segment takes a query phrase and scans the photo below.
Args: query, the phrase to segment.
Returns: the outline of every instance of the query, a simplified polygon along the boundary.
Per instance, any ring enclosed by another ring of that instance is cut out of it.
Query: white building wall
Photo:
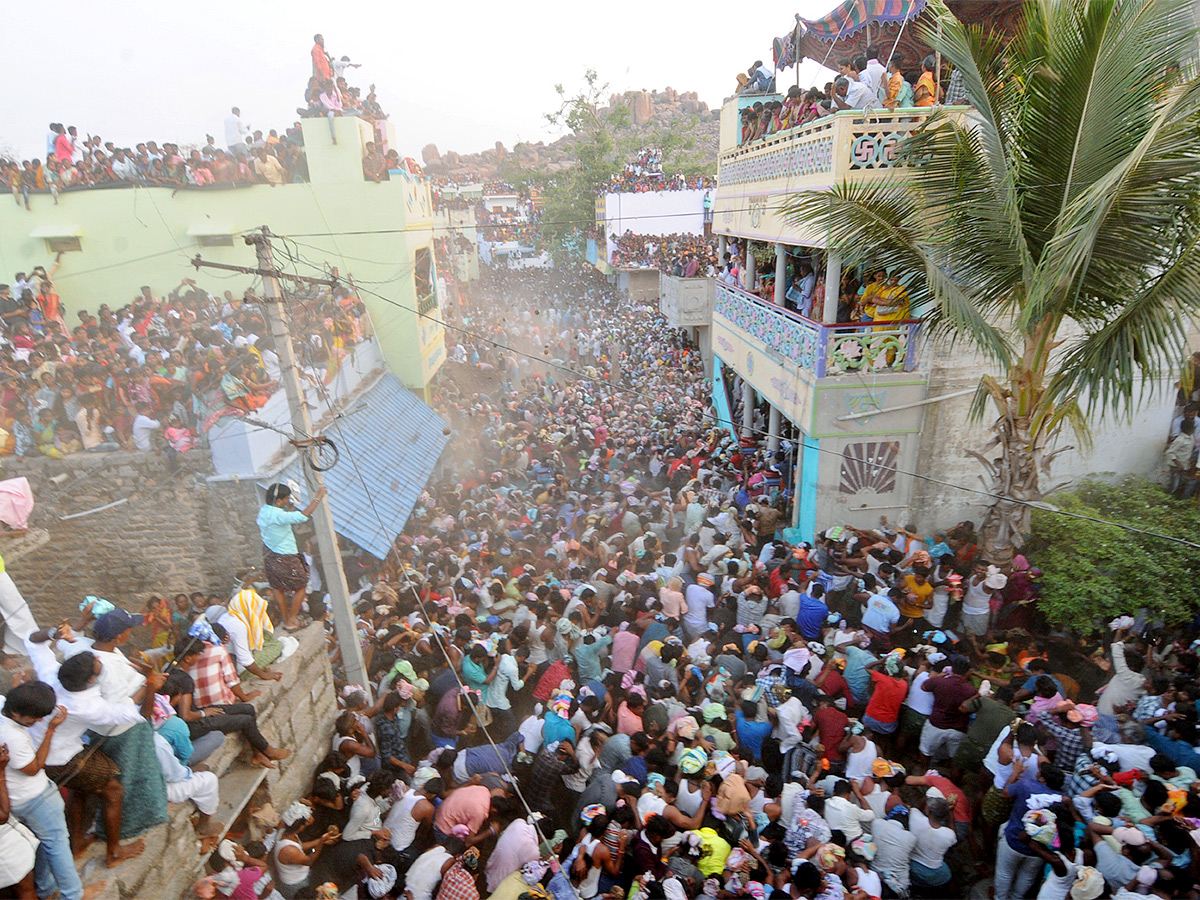
[[[1056,456],[1044,485],[1071,484],[1090,476],[1114,479],[1131,474],[1157,479],[1174,409],[1174,377],[1162,377],[1146,394],[1131,418],[1094,417],[1092,423],[1092,446],[1090,452],[1080,450],[1075,435],[1067,428],[1057,444],[1077,446]],[[970,418],[971,393],[926,405],[916,472],[953,485],[980,490],[990,489],[985,469],[968,451],[982,452],[993,435],[990,426],[995,416],[990,405],[982,421],[973,424]],[[990,503],[989,497],[917,478],[908,517],[922,531],[945,527],[967,519],[979,524]],[[977,356],[959,349],[953,351],[926,345],[921,355],[921,368],[929,373],[928,399],[975,388],[986,368]]]
[[[607,248],[606,259],[611,260],[615,245],[610,238],[612,234],[622,235],[627,231],[640,235],[653,235],[683,233],[699,235],[704,233],[704,219],[703,198],[710,190],[696,190],[608,193],[605,197],[605,233]]]

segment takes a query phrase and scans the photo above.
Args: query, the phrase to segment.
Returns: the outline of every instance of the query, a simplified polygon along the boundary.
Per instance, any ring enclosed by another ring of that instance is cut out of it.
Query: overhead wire
[[[529,822],[539,835],[541,844],[547,843],[547,837],[541,827],[542,813],[533,809],[522,791],[520,784],[480,714],[479,707],[486,704],[482,692],[478,704],[470,693],[435,626],[436,618],[431,616],[425,603],[421,596],[419,586],[415,584],[404,565],[400,564],[397,568],[414,598],[430,630],[430,636],[440,651],[461,692],[460,696],[466,699],[477,724],[503,767],[509,783],[526,812]],[[325,384],[318,385],[335,428],[366,497],[368,504],[384,535],[388,535],[393,532],[384,521],[369,485],[359,465],[354,451],[345,439],[339,417]],[[292,319],[287,303],[281,302],[282,313]],[[280,285],[281,294],[286,302],[288,291]],[[576,900],[581,900],[572,884],[571,890]]]
[[[988,490],[970,487],[884,463],[875,463],[875,468],[997,501],[1039,510],[1066,517],[1078,519],[1199,549],[1200,544],[1186,539],[1057,508],[1048,503],[1031,501],[999,494]],[[445,328],[463,333],[482,343],[529,359],[549,368],[556,369],[578,378],[589,380],[612,393],[630,395],[654,404],[660,401],[645,392],[616,385],[553,360],[536,356],[462,326],[452,324],[429,313],[422,313],[412,307],[363,286],[360,291],[398,308],[414,313],[422,318],[430,319]],[[818,444],[814,449],[818,452],[843,458],[843,454],[836,450],[822,447]],[[769,431],[752,426],[746,430],[758,437],[769,437]],[[300,256],[299,261],[316,269],[321,268]]]

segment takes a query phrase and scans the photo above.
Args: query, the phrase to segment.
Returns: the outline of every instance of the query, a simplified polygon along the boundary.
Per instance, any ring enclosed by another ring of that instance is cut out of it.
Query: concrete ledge
[[[265,791],[278,811],[308,791],[315,766],[331,748],[336,701],[323,628],[317,624],[294,634],[301,646],[289,659],[271,666],[282,673],[280,682],[263,682],[251,676],[243,682],[247,690],[264,691],[254,702],[261,731],[273,745],[294,751],[291,757],[281,762],[279,770],[255,770],[248,766],[249,750],[243,738],[229,735],[222,746],[204,762],[221,780],[218,818],[225,827],[236,818],[256,791]],[[145,834],[145,853],[110,870],[105,867],[102,844],[94,845],[80,867],[85,885],[106,880],[107,886],[99,896],[103,900],[165,900],[190,894],[191,885],[200,876],[204,860],[200,854],[200,844],[190,819],[195,810],[191,802],[170,805],[169,821]]]

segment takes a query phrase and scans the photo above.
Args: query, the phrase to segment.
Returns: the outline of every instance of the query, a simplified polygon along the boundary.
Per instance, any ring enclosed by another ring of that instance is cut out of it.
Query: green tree
[[[1195,58],[1197,38],[1193,5],[1185,0],[1062,0],[1026,3],[1017,35],[1008,43],[961,24],[936,0],[922,36],[961,72],[975,111],[962,118],[936,114],[901,148],[911,168],[892,180],[800,193],[789,205],[792,218],[827,230],[831,243],[849,259],[897,269],[926,315],[930,330],[982,351],[998,373],[982,377],[973,410],[982,417],[990,403],[997,415],[993,443],[986,449],[991,492],[1006,498],[990,507],[981,532],[990,558],[1004,561],[1030,530],[1029,502],[1041,501],[1059,433],[1066,427],[1087,445],[1087,413],[1126,415],[1182,350],[1188,320],[1200,307],[1200,251],[1197,247],[1197,200],[1200,183],[1200,91]]]
[[[1130,478],[1118,484],[1087,480],[1073,490],[1055,494],[1055,507],[1071,516],[1045,509],[1034,510],[1027,549],[1033,561],[1043,572],[1041,609],[1053,625],[1069,625],[1080,632],[1103,631],[1107,620],[1143,607],[1170,626],[1196,615],[1198,604],[1195,587],[1200,575],[1200,558],[1195,547],[1140,532],[1153,532],[1200,544],[1200,522],[1193,502],[1175,500],[1157,485],[1140,478]],[[1105,526],[1078,516],[1118,523]]]
[[[577,240],[577,232],[584,230],[595,220],[596,187],[611,178],[623,164],[620,153],[625,149],[619,136],[630,124],[630,110],[626,105],[607,106],[608,83],[601,83],[595,69],[587,69],[582,87],[575,94],[569,95],[562,84],[554,86],[560,101],[559,109],[545,115],[548,124],[568,130],[573,136],[571,151],[575,161],[572,166],[547,176],[545,180],[541,234],[553,248]]]

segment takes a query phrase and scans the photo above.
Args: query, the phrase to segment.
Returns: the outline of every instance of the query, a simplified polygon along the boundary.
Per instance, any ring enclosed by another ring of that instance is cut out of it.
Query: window
[[[57,253],[77,251],[81,251],[81,239],[78,237],[55,237],[46,239],[47,250],[52,253]]]
[[[435,276],[432,253],[429,247],[423,247],[416,250],[414,260],[414,281],[418,312],[423,315],[427,314],[437,306],[436,290],[434,278]]]

